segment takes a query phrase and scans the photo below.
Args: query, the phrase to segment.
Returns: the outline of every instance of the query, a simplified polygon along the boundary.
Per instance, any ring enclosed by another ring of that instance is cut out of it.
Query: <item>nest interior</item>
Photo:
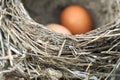
[[[72,80],[76,79],[81,80],[107,80],[113,78],[119,74],[115,74],[116,70],[117,70],[120,63],[120,33],[119,35],[120,29],[120,0],[51,0],[53,1],[45,0],[23,0],[23,5],[21,0],[1,0],[0,11],[0,39],[0,79],[7,80],[16,80],[20,79],[27,80],[63,80]],[[74,35],[64,35],[55,33],[48,30],[44,25],[50,23],[59,23],[59,20],[58,20],[61,10],[71,4],[76,4],[84,6],[89,11],[92,16],[94,23],[96,29],[89,32],[85,34],[78,35],[72,36]]]
[[[74,4],[82,6],[87,9],[91,16],[92,16],[94,26],[93,24],[94,29],[95,28],[97,28],[112,21],[118,17],[119,11],[118,7],[116,5],[116,1],[112,1],[108,0],[110,1],[100,0],[95,0],[89,1],[91,0],[84,0],[86,1],[82,0],[56,0],[58,1],[54,0],[51,1],[47,0],[42,1],[40,0],[23,0],[23,3],[26,9],[29,13],[32,18],[36,21],[42,24],[55,23],[59,23],[59,16],[62,10],[66,7],[70,5],[73,5]]]

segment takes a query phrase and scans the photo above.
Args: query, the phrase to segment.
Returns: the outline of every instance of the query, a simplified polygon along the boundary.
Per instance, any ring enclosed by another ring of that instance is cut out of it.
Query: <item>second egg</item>
[[[90,15],[85,8],[82,7],[77,5],[73,5],[66,7],[62,12],[60,16],[60,21],[61,25],[62,25],[69,29],[72,33],[72,34],[76,35],[74,34],[83,34],[90,31],[92,28],[92,21]]]

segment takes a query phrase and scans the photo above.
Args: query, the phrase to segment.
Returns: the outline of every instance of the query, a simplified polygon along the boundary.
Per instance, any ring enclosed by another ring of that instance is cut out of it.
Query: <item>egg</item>
[[[78,5],[73,5],[66,7],[61,13],[60,17],[60,21],[61,25],[62,25],[69,29],[72,33],[72,34],[76,35],[74,34],[83,34],[90,31],[92,28],[92,23],[91,16],[90,15],[86,9]]]
[[[72,33],[65,27],[61,25],[57,24],[49,24],[47,25],[46,25],[48,29],[49,29],[55,32],[63,34],[72,35]]]

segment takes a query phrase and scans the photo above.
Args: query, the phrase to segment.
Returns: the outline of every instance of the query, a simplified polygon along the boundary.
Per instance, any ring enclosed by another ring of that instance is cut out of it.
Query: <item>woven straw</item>
[[[120,62],[120,0],[51,0],[53,1],[47,0],[27,0],[23,1],[24,7],[20,0],[0,0],[0,57],[0,80],[91,80],[89,79],[96,80],[105,80],[112,79],[119,75],[114,73],[119,70],[118,69]],[[59,23],[58,17],[62,9],[71,4],[77,4],[85,7],[89,11],[93,18],[94,24],[94,28],[97,28],[85,34],[77,35],[64,35],[53,32],[47,29],[44,25],[50,23]]]

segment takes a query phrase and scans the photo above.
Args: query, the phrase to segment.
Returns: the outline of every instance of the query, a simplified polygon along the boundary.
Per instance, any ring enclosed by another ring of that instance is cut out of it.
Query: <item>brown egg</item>
[[[90,15],[87,11],[87,10],[82,7],[81,7],[77,5],[72,5],[67,7],[62,11],[62,12],[60,16],[60,21],[61,25],[62,25],[69,29],[72,33],[73,34],[82,34],[87,32],[91,30],[92,28],[92,21]]]
[[[48,24],[47,27],[52,30],[58,33],[71,35],[71,32],[65,27],[61,25],[57,24]]]

